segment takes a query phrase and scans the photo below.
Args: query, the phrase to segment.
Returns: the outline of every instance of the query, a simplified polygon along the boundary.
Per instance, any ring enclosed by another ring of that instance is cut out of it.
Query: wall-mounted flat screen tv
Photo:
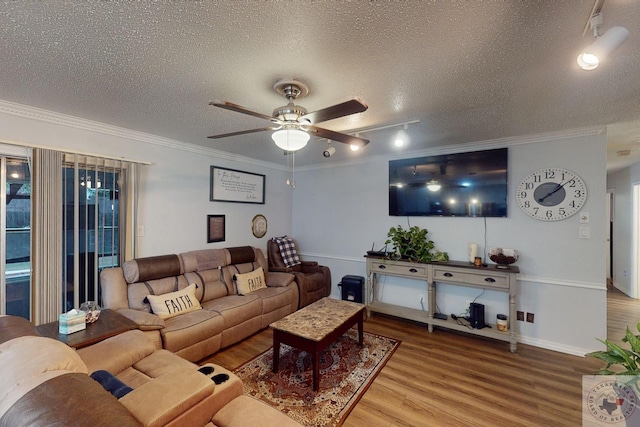
[[[508,148],[487,150],[389,161],[389,216],[448,216],[471,217],[507,217],[507,180]]]

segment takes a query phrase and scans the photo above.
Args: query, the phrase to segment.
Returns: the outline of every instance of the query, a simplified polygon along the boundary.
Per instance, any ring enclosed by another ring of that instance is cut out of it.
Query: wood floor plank
[[[574,356],[520,344],[516,353],[510,353],[507,343],[442,329],[429,333],[425,325],[375,314],[365,324],[365,331],[400,339],[402,343],[344,423],[345,427],[439,426],[558,426],[581,425],[581,375],[591,374],[603,366],[595,359]],[[201,362],[218,363],[232,370],[271,347],[273,334],[268,330],[264,330],[234,346],[221,351]],[[634,324],[640,321],[640,302],[610,292],[608,335],[622,337],[627,324]]]

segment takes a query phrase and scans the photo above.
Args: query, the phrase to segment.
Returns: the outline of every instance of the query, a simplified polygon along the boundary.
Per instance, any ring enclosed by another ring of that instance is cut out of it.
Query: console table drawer
[[[395,275],[407,277],[414,276],[426,280],[427,276],[427,265],[414,265],[410,266],[402,265],[397,265],[390,263],[372,262],[371,267],[372,272],[378,272],[389,275]]]
[[[509,284],[508,277],[505,275],[496,274],[498,275],[491,274],[462,272],[454,270],[434,268],[434,281],[438,281],[476,285],[491,288],[498,288],[509,289]]]

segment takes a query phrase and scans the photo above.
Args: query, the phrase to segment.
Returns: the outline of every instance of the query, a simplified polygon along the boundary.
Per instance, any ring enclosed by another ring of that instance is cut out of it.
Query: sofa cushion
[[[147,298],[151,306],[152,312],[162,319],[166,319],[192,311],[201,309],[200,303],[195,295],[196,284],[191,284],[183,289],[178,291],[159,295],[147,295]]]
[[[254,248],[250,246],[243,246],[239,247],[231,247],[226,249],[230,255],[230,260],[229,264],[239,264],[248,263],[256,261],[256,256]]]
[[[213,299],[229,295],[230,289],[233,289],[233,284],[226,284],[222,269],[213,269],[194,272],[189,272],[185,273],[185,278],[191,283],[197,283],[196,295],[201,303]]]
[[[165,255],[159,256],[133,259],[123,263],[122,267],[125,279],[129,283],[143,282],[170,276],[176,276],[182,273],[180,258],[176,255]]]
[[[219,313],[224,320],[223,329],[226,330],[234,326],[241,324],[250,319],[259,317],[262,313],[262,302],[258,295],[253,293],[242,296],[238,295],[233,295],[209,301],[202,306],[208,311]]]
[[[259,289],[266,288],[265,277],[262,266],[251,272],[242,274],[239,273],[234,275],[234,279],[236,283],[237,291],[239,295],[245,295],[249,293],[253,292]]]
[[[180,254],[184,267],[184,272],[191,272],[215,269],[229,264],[229,253],[223,249],[205,249],[201,250],[196,250]]]
[[[160,331],[162,336],[163,344],[163,348],[173,352],[177,352],[194,344],[205,340],[221,333],[223,329],[224,321],[219,313],[206,310],[196,310],[170,318],[165,320],[165,328]]]
[[[291,287],[268,287],[257,291],[256,293],[260,298],[262,302],[262,312],[263,314],[272,312],[283,307],[291,307],[293,288]]]
[[[68,373],[48,380],[24,395],[8,409],[0,419],[0,426],[25,426],[36,427],[89,425],[93,427],[106,427],[117,426],[122,427],[141,426],[124,406],[119,403],[116,398],[103,389],[100,385],[85,374],[77,373]]]
[[[292,239],[286,236],[276,237],[273,238],[279,246],[279,250],[286,267],[292,267],[301,264],[301,261],[297,253],[296,249],[295,244]]]
[[[208,378],[195,370],[195,366],[190,368],[176,370],[168,374],[159,376],[135,389],[119,400],[135,418],[145,426],[154,427],[164,426],[181,415],[186,411],[213,394],[216,385]],[[211,411],[208,416],[211,417]]]
[[[139,330],[132,330],[107,339],[90,346],[78,349],[77,352],[87,366],[89,372],[93,372],[99,370],[105,370],[117,376],[118,374],[156,351],[154,343],[147,337],[145,333]]]
[[[301,425],[281,412],[254,398],[246,395],[243,395],[236,398],[215,414],[212,420],[215,425],[219,427],[250,426],[259,426],[264,425],[284,427],[301,427]]]
[[[183,274],[178,276],[172,276],[141,282],[132,283],[127,286],[127,295],[129,308],[147,312],[151,312],[151,308],[147,298],[148,294],[156,295],[160,295],[180,290],[185,288],[190,284]]]

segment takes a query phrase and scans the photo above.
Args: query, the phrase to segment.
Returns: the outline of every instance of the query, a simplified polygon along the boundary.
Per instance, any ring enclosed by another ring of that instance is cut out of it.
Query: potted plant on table
[[[387,235],[388,238],[384,244],[393,244],[394,250],[399,256],[412,262],[422,262],[445,261],[449,260],[448,254],[435,249],[435,245],[433,241],[427,239],[428,230],[417,226],[413,226],[405,230],[401,225],[390,228]]]

